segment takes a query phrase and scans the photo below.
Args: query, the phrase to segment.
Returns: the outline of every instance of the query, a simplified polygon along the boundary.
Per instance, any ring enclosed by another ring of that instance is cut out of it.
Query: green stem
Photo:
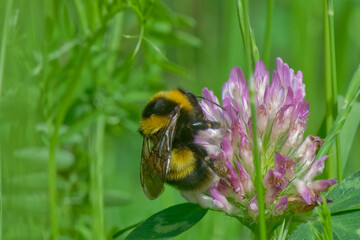
[[[79,54],[79,58],[75,66],[73,66],[68,78],[64,98],[59,107],[59,112],[55,120],[54,129],[53,133],[51,137],[49,149],[49,162],[48,166],[49,178],[49,192],[50,202],[49,207],[51,224],[52,238],[54,239],[59,236],[59,232],[60,234],[57,218],[57,197],[56,186],[57,188],[56,177],[57,170],[56,163],[56,150],[58,146],[59,129],[65,118],[67,111],[71,104],[76,90],[81,78],[80,76],[81,74],[89,54],[90,48],[94,42],[103,32],[106,29],[107,23],[115,14],[127,8],[119,7],[117,8],[112,8],[112,11],[105,15],[102,23],[99,28],[96,29],[93,34],[89,36],[84,40],[85,46],[81,51],[83,51]]]
[[[56,153],[57,143],[58,129],[60,128],[55,128],[50,142],[49,159],[48,167],[48,171],[49,177],[48,175],[49,185],[48,184],[49,192],[49,205],[51,229],[52,234],[52,238],[55,239],[59,236],[59,228],[57,218],[57,195],[56,188],[57,190],[56,175],[57,170],[56,165]]]
[[[55,120],[55,124],[53,133],[50,141],[49,160],[48,170],[49,174],[49,184],[50,206],[50,213],[51,223],[52,235],[54,239],[59,235],[59,229],[57,219],[57,194],[56,190],[57,186],[56,179],[57,168],[56,163],[56,153],[58,145],[59,131],[67,112],[72,102],[72,99],[75,92],[78,84],[81,78],[80,75],[82,71],[84,66],[85,60],[89,52],[91,43],[90,41],[83,50],[83,53],[80,55],[77,66],[74,66],[71,72],[67,82],[66,94],[64,98],[59,107],[59,113]]]
[[[3,214],[2,209],[2,154],[1,150],[3,149],[0,149],[0,240],[2,240],[2,218]]]
[[[4,17],[3,30],[2,34],[0,52],[1,50],[0,57],[0,100],[1,98],[2,84],[4,72],[5,61],[6,51],[7,36],[8,30],[7,32],[8,25],[8,21],[12,5],[13,0],[11,0],[7,2]],[[2,201],[2,161],[1,150],[3,149],[0,149],[0,240],[2,239],[2,218],[3,214]]]
[[[335,47],[334,18],[334,13],[333,0],[328,0],[328,17],[329,21],[330,37],[331,56],[332,88],[333,93],[332,95],[334,96],[332,106],[333,104],[333,109],[335,117],[337,116],[338,112],[338,108],[337,95],[338,97],[337,88],[337,79],[336,62]],[[337,178],[339,182],[342,180],[341,158],[340,150],[340,137],[336,137],[336,150],[335,154],[337,170]]]
[[[337,84],[336,69],[335,50],[334,27],[334,21],[333,14],[334,16],[333,1],[331,0],[324,0],[324,30],[325,62],[325,77],[326,99],[326,127],[328,134],[337,115]],[[329,157],[330,162],[327,166],[327,171],[328,177],[332,177],[335,175],[334,166],[334,157],[336,161],[337,175],[340,182],[341,178],[341,170],[340,155],[338,151],[340,150],[340,139],[337,137],[335,146],[333,148],[333,157]]]
[[[98,119],[96,123],[95,130],[93,135],[92,144],[90,144],[91,152],[95,151],[92,155],[90,164],[91,188],[92,217],[93,235],[93,239],[103,240],[105,235],[104,228],[104,218],[103,195],[103,153],[105,118],[102,114]]]
[[[4,18],[3,29],[1,41],[1,45],[0,52],[1,50],[0,57],[0,97],[1,99],[2,86],[4,71],[5,62],[6,50],[7,38],[8,30],[7,32],[8,25],[8,21],[11,9],[12,3],[13,1],[11,0],[7,2],[6,7]]]
[[[246,28],[245,26],[244,13],[243,15],[244,10],[243,9],[243,5],[241,1],[239,0],[237,0],[237,10],[239,26],[241,34],[244,47],[248,46],[246,35],[245,28]],[[248,64],[250,63],[248,55],[246,51],[246,55],[248,63]],[[251,72],[251,68],[247,70],[250,72]]]
[[[140,48],[141,44],[143,40],[144,35],[144,31],[145,27],[144,28],[144,23],[142,23],[142,25],[140,27],[140,31],[139,38],[136,45],[131,57],[131,61],[134,62],[136,56]]]
[[[110,50],[111,50],[111,54],[107,63],[108,72],[110,72],[114,70],[114,66],[116,66],[116,60],[119,53],[120,45],[121,45],[123,20],[124,16],[124,14],[122,13],[118,13],[114,18],[114,23],[113,28],[111,34],[112,34],[109,46]]]
[[[100,17],[98,1],[96,0],[92,0],[94,1],[90,1],[91,9],[91,24],[92,22],[91,27],[93,28],[98,25],[100,21]]]
[[[238,16],[240,28],[242,35],[243,42],[246,56],[247,60],[248,72],[248,76],[251,76],[254,68],[254,63],[253,58],[251,52],[252,46],[251,48],[250,35],[250,29],[249,22],[247,18],[248,17],[247,12],[248,8],[247,7],[247,0],[238,0],[237,3],[238,9],[237,7],[238,12]]]
[[[243,36],[244,50],[245,48],[248,63],[249,89],[250,100],[251,114],[252,128],[253,142],[253,156],[256,174],[255,179],[255,183],[259,208],[259,230],[258,234],[259,238],[263,240],[266,239],[266,231],[265,212],[264,197],[262,181],[261,161],[260,157],[259,148],[257,140],[257,114],[255,94],[255,87],[253,75],[254,66],[256,61],[258,57],[258,53],[254,38],[252,34],[249,16],[248,11],[248,0],[244,0],[240,1],[237,1],[238,11],[238,16],[240,25],[240,29]]]
[[[80,22],[81,27],[84,34],[87,35],[89,32],[89,27],[86,15],[86,12],[84,8],[83,4],[80,0],[76,0],[74,1],[75,5],[78,15]]]
[[[252,75],[249,82],[249,90],[251,110],[252,133],[253,135],[253,156],[255,168],[256,175],[255,182],[257,194],[258,203],[259,207],[259,221],[260,239],[266,239],[266,230],[265,213],[264,194],[262,182],[261,160],[260,156],[258,143],[257,139],[257,114],[255,94],[254,79]]]
[[[326,126],[327,136],[329,132],[333,123],[334,116],[333,115],[332,101],[333,95],[332,97],[331,71],[330,50],[329,28],[329,24],[327,16],[328,8],[327,4],[327,0],[324,0],[324,44],[325,52],[324,50],[325,74],[325,87],[326,109]],[[329,156],[328,160],[327,169],[327,173],[328,177],[333,176],[334,174],[333,164],[333,160],[332,156]]]
[[[268,0],[267,11],[266,31],[265,34],[264,50],[263,59],[266,66],[267,66],[269,62],[270,48],[270,41],[271,25],[273,9],[274,4],[274,0]]]

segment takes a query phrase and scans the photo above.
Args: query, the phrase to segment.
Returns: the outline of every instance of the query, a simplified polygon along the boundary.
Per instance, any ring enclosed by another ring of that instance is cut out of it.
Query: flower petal
[[[283,174],[287,179],[291,179],[294,176],[295,162],[287,157],[277,152],[275,152],[274,163],[275,170]]]
[[[288,203],[288,196],[283,196],[279,198],[276,203],[274,207],[274,215],[280,215],[287,209]]]
[[[314,162],[308,171],[303,178],[303,180],[308,181],[312,181],[314,178],[322,173],[324,168],[324,162],[327,158],[329,156],[325,155]]]
[[[251,200],[248,207],[248,211],[250,216],[254,218],[258,216],[258,206],[257,195],[255,195]]]
[[[214,207],[213,200],[212,198],[204,194],[197,192],[181,192],[181,196],[191,203],[198,203],[201,207],[206,208],[212,208]]]
[[[249,194],[250,192],[251,194],[254,190],[254,186],[249,175],[244,168],[240,162],[236,160],[237,167],[239,176],[241,182],[243,187],[244,187],[244,191]]]
[[[231,71],[229,78],[229,79],[224,85],[222,91],[222,99],[224,99],[228,97],[236,102],[238,102],[247,87],[244,75],[240,67],[233,67]]]
[[[323,140],[318,137],[309,135],[298,148],[295,152],[294,156],[294,160],[298,163],[296,164],[300,166],[304,165],[305,168],[309,166],[311,164],[315,157],[316,150],[322,145],[323,141]]]
[[[269,169],[265,175],[263,180],[263,184],[267,190],[265,198],[265,202],[268,204],[272,204],[281,191],[289,185],[289,180],[285,178],[283,174],[273,169]]]
[[[275,118],[275,117],[277,113],[283,106],[285,99],[286,95],[286,91],[284,87],[281,84],[279,77],[274,72],[273,79],[273,80],[266,97],[266,105],[268,106],[269,114],[271,118]]]
[[[282,59],[278,57],[276,60],[277,64],[277,68],[276,73],[277,73],[282,84],[284,86],[287,88],[287,87],[291,86],[291,73],[289,67],[286,63],[283,63]]]
[[[302,72],[300,71],[298,71],[296,75],[296,76],[293,77],[292,86],[294,93],[294,100],[297,101],[303,101],[303,100],[305,96],[305,86],[302,81],[303,77]]]
[[[204,147],[209,155],[217,155],[221,152],[221,148],[219,143],[221,142],[222,136],[225,135],[221,133],[221,129],[209,129],[202,131],[198,131],[197,135],[196,136],[194,142]]]
[[[258,106],[263,104],[264,97],[265,95],[265,91],[269,84],[269,73],[266,69],[265,65],[260,59],[256,64],[255,68],[254,77],[255,86],[257,99]]]
[[[306,186],[306,182],[302,180],[297,179],[295,180],[294,181],[294,185],[295,185],[297,190],[300,194],[306,203],[309,205],[312,203],[311,200],[311,194],[310,189]]]
[[[254,165],[252,155],[252,153],[247,137],[242,135],[239,144],[239,150],[241,159],[244,167],[249,174],[252,175],[254,174]]]
[[[214,206],[219,209],[223,209],[226,213],[230,213],[233,208],[233,207],[228,201],[225,196],[220,193],[215,187],[211,187],[209,191],[213,199]]]
[[[263,135],[264,131],[265,132],[267,125],[269,113],[265,104],[263,104],[258,107],[257,117],[258,115],[258,123],[257,121],[259,135]]]
[[[292,123],[289,130],[288,137],[281,150],[281,154],[282,152],[283,154],[287,153],[291,150],[297,149],[300,144],[301,144],[306,127],[307,122],[301,119],[297,119],[294,123],[293,121]]]
[[[213,91],[208,90],[207,88],[203,88],[202,93],[202,97],[206,98],[204,99],[200,102],[200,105],[205,115],[208,120],[221,122],[222,121],[222,117],[224,114],[222,109],[218,106],[212,103],[213,102],[219,104],[219,102],[217,98],[214,94]]]
[[[226,160],[225,165],[229,171],[228,172],[229,176],[228,179],[233,187],[234,191],[239,194],[243,194],[243,187],[238,176],[234,167],[230,162],[231,161],[227,161]]]
[[[224,156],[224,160],[232,160],[233,156],[233,149],[230,143],[229,136],[230,138],[229,134],[225,134],[221,142],[221,146],[222,152]]]
[[[333,178],[335,179],[321,180],[319,180],[312,182],[308,184],[309,188],[316,192],[321,192],[326,190],[333,185],[337,183],[337,179]]]

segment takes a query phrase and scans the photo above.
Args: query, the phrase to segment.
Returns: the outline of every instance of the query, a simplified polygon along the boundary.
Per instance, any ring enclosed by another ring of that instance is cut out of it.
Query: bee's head
[[[152,135],[156,133],[161,129],[165,128],[168,124],[170,120],[170,116],[177,110],[179,109],[183,111],[191,110],[193,108],[191,104],[183,91],[178,89],[177,89],[166,92],[160,92],[153,96],[149,101],[145,107],[142,113],[142,120],[140,126],[139,132],[143,135]]]

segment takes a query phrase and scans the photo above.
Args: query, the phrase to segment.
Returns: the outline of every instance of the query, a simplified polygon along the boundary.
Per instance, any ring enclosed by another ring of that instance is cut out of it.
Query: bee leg
[[[199,130],[205,130],[210,128],[213,129],[217,129],[221,127],[221,124],[217,122],[211,121],[197,121],[192,123],[191,122],[190,126],[192,129]]]
[[[233,188],[231,183],[230,182],[227,178],[228,174],[228,170],[223,161],[212,158],[208,157],[203,158],[208,165],[213,171],[228,187]]]
[[[207,155],[204,159],[204,160],[213,171],[222,179],[226,178],[227,174],[228,174],[228,170],[225,165],[223,161],[208,157]]]

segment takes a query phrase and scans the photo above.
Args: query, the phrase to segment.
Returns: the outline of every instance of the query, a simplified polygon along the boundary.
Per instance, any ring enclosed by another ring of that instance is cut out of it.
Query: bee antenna
[[[221,108],[221,109],[225,110],[226,109],[217,103],[209,99],[202,96],[197,96],[197,97],[207,101]]]

